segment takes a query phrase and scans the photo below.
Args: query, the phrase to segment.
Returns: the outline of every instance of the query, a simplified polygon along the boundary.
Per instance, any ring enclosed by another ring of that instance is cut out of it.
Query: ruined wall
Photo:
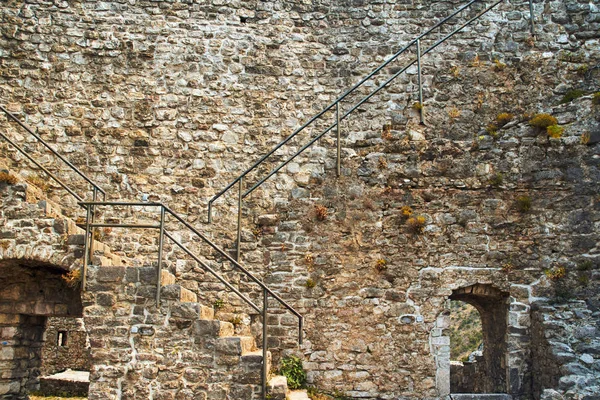
[[[41,359],[41,351],[46,318],[42,316],[34,316],[0,313],[0,332],[2,343],[0,355],[0,372],[2,376],[0,383],[0,399],[20,399],[28,391],[36,390],[39,386],[38,378],[40,373]]]
[[[597,196],[598,110],[589,97],[558,106],[568,89],[598,91],[598,7],[593,3],[569,1],[536,1],[536,39],[530,40],[527,5],[506,4],[424,60],[426,127],[420,126],[413,104],[416,99],[416,77],[413,69],[375,100],[364,105],[343,127],[343,177],[334,179],[334,140],[324,139],[245,201],[242,259],[306,316],[307,342],[303,350],[311,384],[363,398],[434,397],[448,390],[447,339],[443,334],[443,304],[455,289],[485,282],[509,293],[506,372],[507,392],[526,399],[531,395],[531,337],[529,315],[531,299],[547,294],[530,287],[547,270],[563,265],[571,269],[586,258],[597,268],[598,201]],[[294,2],[133,2],[83,2],[27,4],[12,0],[2,11],[2,100],[104,186],[113,198],[164,200],[224,245],[233,243],[234,192],[216,206],[215,225],[203,225],[207,200],[253,160],[401,45],[448,12],[448,2]],[[170,267],[183,285],[201,295],[223,288],[205,284],[196,265],[172,255]],[[279,348],[296,348],[293,318],[273,310],[270,345]],[[553,139],[527,125],[523,113],[552,112],[565,129],[562,139]],[[125,254],[151,253],[151,241],[141,233],[113,234],[114,243]],[[502,111],[514,114],[511,123],[493,135],[483,129]],[[425,217],[423,232],[408,228],[402,205]],[[532,210],[520,210],[519,196],[531,199]]]
[[[64,236],[68,230],[66,221],[51,215],[52,208],[38,189],[20,182],[13,184],[0,182],[0,273],[2,280],[0,291],[0,399],[24,399],[28,391],[37,390],[42,367],[42,350],[47,317],[52,316],[78,317],[82,315],[82,307],[78,288],[67,285],[62,277],[74,263],[75,258]]]
[[[541,303],[534,306],[532,310],[532,335],[536,345],[532,348],[534,361],[533,388],[536,398],[572,398],[576,396],[595,396],[600,390],[600,371],[598,331],[599,312],[592,307],[587,306],[584,301],[563,301],[553,304]]]
[[[78,318],[48,318],[45,334],[44,346],[42,350],[42,375],[51,375],[69,369],[76,370],[89,371],[90,367],[89,345],[88,344],[87,333],[82,319]]]

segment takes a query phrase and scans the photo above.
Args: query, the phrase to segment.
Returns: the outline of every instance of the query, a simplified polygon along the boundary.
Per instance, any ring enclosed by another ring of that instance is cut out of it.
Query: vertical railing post
[[[420,123],[423,124],[425,123],[424,116],[423,94],[422,75],[421,51],[421,46],[420,39],[417,39],[416,42],[417,54],[418,76],[418,84],[419,90],[418,88],[419,103]]]
[[[86,204],[86,218],[84,240],[84,252],[83,263],[81,272],[82,286],[82,291],[86,291],[87,277],[87,272],[88,266],[90,259],[90,248],[91,246],[90,241],[91,231],[90,233],[91,213],[91,206]]]
[[[163,250],[164,234],[165,212],[165,207],[161,205],[160,224],[159,240],[158,247],[158,254],[157,277],[156,305],[158,309],[160,306],[160,299],[161,287],[162,283],[161,281]]]
[[[268,293],[266,289],[267,288],[263,288],[263,313],[262,317],[263,321],[262,344],[263,361],[262,376],[261,382],[262,384],[262,396],[263,400],[266,399],[266,393],[268,370],[268,359],[267,338],[268,332],[267,328],[268,320]]]
[[[207,221],[209,225],[212,221],[212,203],[210,200],[208,203],[208,217]]]
[[[236,261],[240,262],[241,248],[241,233],[242,213],[243,191],[243,177],[240,177],[239,181],[238,202],[237,228],[237,240],[236,257]]]
[[[340,116],[339,103],[340,102],[336,103],[336,125],[337,145],[337,149],[336,170],[336,174],[338,177],[341,176],[341,137],[340,120]]]
[[[534,15],[533,4],[533,0],[529,0],[530,20],[530,31],[533,38],[535,38],[535,26]]]

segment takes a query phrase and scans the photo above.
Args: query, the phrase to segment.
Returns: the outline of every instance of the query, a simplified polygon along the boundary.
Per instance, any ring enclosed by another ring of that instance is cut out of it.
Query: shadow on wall
[[[474,307],[477,311],[481,319],[481,330],[484,347],[481,355],[474,355],[473,362],[459,363],[452,363],[450,373],[451,393],[507,393],[506,363],[507,359],[507,343],[506,339],[507,329],[508,303],[508,293],[503,292],[490,285],[476,284],[468,287],[456,289],[449,298],[451,300],[464,302]]]
[[[2,276],[2,284],[0,288],[0,313],[1,351],[3,356],[0,360],[0,397],[15,399],[27,398],[27,392],[39,390],[39,377],[41,373],[43,341],[48,317],[82,317],[82,303],[79,287],[69,286],[62,277],[64,269],[43,263],[20,260],[1,260],[0,265],[0,276]]]

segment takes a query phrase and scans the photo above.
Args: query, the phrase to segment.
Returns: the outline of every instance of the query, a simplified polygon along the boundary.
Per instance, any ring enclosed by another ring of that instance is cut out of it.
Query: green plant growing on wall
[[[496,59],[492,62],[494,62],[494,70],[497,71],[501,71],[505,69],[507,65],[499,60],[497,59]]]
[[[582,145],[586,145],[590,142],[591,136],[590,132],[584,132],[581,137],[580,142]]]
[[[421,111],[423,108],[423,104],[420,102],[418,101],[413,103],[412,108],[417,111]]]
[[[513,120],[515,116],[513,114],[509,113],[501,113],[497,115],[496,120],[496,124],[500,127],[501,127],[507,124]]]
[[[567,272],[565,267],[563,266],[558,266],[556,267],[544,270],[544,274],[551,280],[554,281],[558,281],[565,277]]]
[[[485,129],[489,136],[490,136],[495,139],[498,137],[498,126],[496,125],[497,124],[491,123],[487,125]]]
[[[522,213],[525,213],[531,210],[532,202],[532,200],[530,196],[526,195],[520,195],[522,196],[517,197],[516,203],[518,211]]]
[[[229,322],[235,326],[236,327],[242,324],[243,320],[241,316],[237,315],[235,315],[230,318]]]
[[[589,68],[590,67],[586,64],[582,64],[584,65],[580,65],[576,70],[576,71],[579,76],[583,76],[588,72]]]
[[[61,274],[61,279],[70,287],[75,288],[79,286],[82,280],[81,274],[81,270],[78,268],[73,270],[72,270],[62,275]]]
[[[288,388],[292,390],[299,389],[303,387],[306,381],[306,373],[303,368],[302,360],[295,356],[291,355],[282,358],[280,362],[281,365],[279,371],[282,375],[286,377],[287,379]]]
[[[0,183],[5,183],[11,185],[12,185],[16,184],[18,180],[17,179],[16,177],[8,173],[4,172],[0,172]]]
[[[50,189],[50,185],[48,181],[49,180],[44,179],[37,175],[31,175],[33,176],[29,176],[26,178],[27,182],[28,182],[45,192],[49,190]]]
[[[305,284],[306,288],[311,289],[315,287],[316,285],[316,281],[310,278],[308,279],[307,279]]]
[[[213,303],[213,307],[215,311],[216,311],[223,308],[225,305],[225,303],[223,299],[216,299]]]
[[[324,221],[327,219],[328,215],[328,211],[326,207],[320,204],[316,204],[318,205],[315,205],[315,213],[316,219],[320,221]]]
[[[566,92],[562,99],[560,103],[563,104],[568,103],[572,101],[585,95],[585,91],[577,89],[573,89]]]
[[[497,187],[501,186],[504,182],[504,176],[502,173],[498,172],[490,177],[489,182],[490,185]]]
[[[378,272],[381,272],[387,269],[387,261],[384,259],[377,259],[375,263],[375,267]]]
[[[409,218],[413,213],[413,211],[411,207],[407,206],[402,206],[400,210],[400,215],[404,218]]]
[[[592,104],[595,105],[600,105],[600,92],[597,92],[593,94],[592,100]]]
[[[407,221],[407,225],[409,230],[413,233],[420,234],[424,232],[424,230],[426,223],[426,219],[423,215],[419,215],[415,217],[410,217]]]
[[[550,137],[556,139],[560,138],[564,132],[564,128],[558,125],[550,125],[552,126],[547,127],[547,132]]]
[[[593,262],[590,260],[586,260],[578,264],[577,269],[580,271],[588,271],[592,269],[593,267]]]
[[[529,122],[530,125],[540,130],[545,130],[550,126],[558,124],[558,120],[554,117],[550,115],[545,113],[540,113],[542,114],[537,114],[530,119]]]
[[[579,275],[578,278],[578,283],[583,286],[588,286],[590,280],[588,276],[586,275]]]

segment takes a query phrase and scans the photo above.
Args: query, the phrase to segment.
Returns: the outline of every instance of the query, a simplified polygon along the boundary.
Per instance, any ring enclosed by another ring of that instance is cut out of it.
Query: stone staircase
[[[161,308],[154,307],[156,276],[156,268],[152,266],[136,267],[134,261],[118,254],[100,240],[93,240],[93,254],[90,261],[88,291],[82,294],[87,304],[93,304],[91,313],[83,312],[93,344],[98,341],[97,333],[105,331],[107,325],[111,325],[109,317],[102,320],[103,326],[98,327],[97,315],[109,316],[118,303],[118,299],[133,288],[136,304],[143,305],[143,318],[122,321],[113,320],[114,325],[128,325],[121,335],[124,343],[136,337],[153,336],[159,333],[168,336],[171,329],[175,329],[187,338],[190,354],[201,354],[200,363],[210,374],[205,383],[212,399],[261,399],[263,352],[257,347],[255,338],[244,331],[243,335],[236,335],[234,325],[230,322],[215,319],[215,310],[198,302],[197,294],[177,283],[176,275],[165,269],[161,270]],[[11,212],[12,208],[4,207],[3,220],[6,229],[21,226],[41,226],[52,227],[43,231],[44,241],[53,243],[53,251],[60,250],[56,257],[68,261],[70,272],[79,269],[83,258],[85,231],[75,220],[66,216],[60,206],[49,200],[42,190],[5,168],[0,164],[0,169],[16,177],[17,184],[7,184],[9,193],[8,198],[20,198],[19,204],[12,204],[17,212]],[[270,378],[268,384],[268,398],[275,400],[296,399],[308,399],[306,391],[288,391],[286,377],[271,374],[271,358],[268,352],[267,369]],[[106,354],[99,355],[92,343],[92,359],[97,358],[91,373],[91,399],[96,398],[93,394],[94,377],[103,366],[96,365]],[[145,362],[137,359],[141,350],[133,352],[128,368],[145,368]],[[4,258],[19,256],[9,248],[2,251]],[[103,333],[101,340],[115,339],[113,334],[111,338]],[[119,315],[115,313],[114,318],[119,319]],[[181,337],[175,333],[174,338]]]

